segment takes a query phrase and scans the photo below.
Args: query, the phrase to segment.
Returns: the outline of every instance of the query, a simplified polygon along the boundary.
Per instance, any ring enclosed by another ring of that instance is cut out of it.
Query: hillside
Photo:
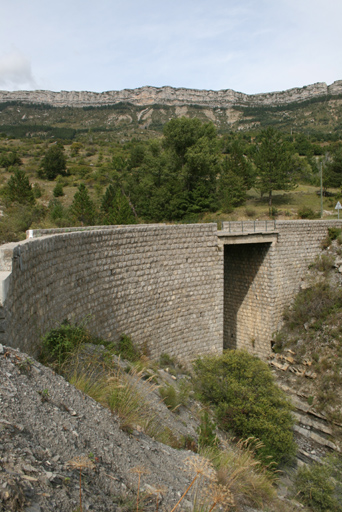
[[[233,131],[257,130],[269,126],[273,126],[286,131],[333,134],[341,130],[342,96],[342,81],[338,81],[327,87],[325,82],[285,91],[254,95],[248,95],[230,90],[218,91],[207,91],[184,89],[145,87],[133,90],[113,91],[102,93],[80,92],[22,91],[12,92],[0,91],[0,131],[9,135],[24,136],[50,136],[52,128],[64,131],[52,133],[55,137],[72,138],[92,130],[98,133],[105,133],[107,138],[114,138],[118,135],[128,137],[139,135],[150,137],[160,132],[164,124],[171,119],[183,116],[196,117],[203,121],[212,121],[221,133]]]
[[[128,363],[115,359],[122,371],[117,390],[124,389],[118,414],[100,404],[101,369],[92,365],[90,374],[88,359],[84,360],[92,385],[86,385],[86,374],[78,355],[77,366],[69,376],[70,383],[61,376],[20,351],[0,345],[0,374],[2,385],[0,389],[0,426],[1,432],[0,455],[0,511],[22,512],[79,510],[79,466],[83,467],[81,483],[83,510],[134,512],[138,494],[140,490],[140,510],[151,511],[161,509],[170,512],[196,474],[200,477],[199,486],[185,497],[178,510],[191,510],[194,500],[200,500],[206,510],[210,502],[216,478],[226,489],[223,502],[224,509],[239,512],[273,511],[293,512],[301,506],[284,497],[285,489],[281,490],[279,498],[273,485],[274,479],[260,467],[250,452],[225,441],[222,456],[225,463],[215,477],[214,466],[196,453],[200,420],[200,404],[188,398],[175,407],[170,394],[161,399],[162,390],[175,386],[180,390],[188,377],[173,368],[159,368],[153,363],[154,370],[145,370],[143,376],[153,376],[153,380],[146,381],[135,371],[127,373]],[[87,345],[86,350],[93,363],[105,348]],[[109,364],[101,356],[102,368]],[[118,367],[112,375],[112,380],[118,376]]]

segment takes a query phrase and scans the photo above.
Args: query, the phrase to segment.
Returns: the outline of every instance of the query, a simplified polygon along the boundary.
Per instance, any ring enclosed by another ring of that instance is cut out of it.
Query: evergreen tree
[[[106,190],[101,202],[101,217],[103,224],[107,225],[126,224],[132,224],[136,223],[136,219],[133,213],[128,200],[121,192],[120,190],[116,191],[113,185],[109,185]]]
[[[218,181],[218,199],[220,208],[224,213],[228,213],[232,212],[234,208],[244,203],[246,199],[246,192],[245,183],[242,177],[236,174],[228,167],[223,168]]]
[[[82,183],[78,186],[78,190],[75,194],[73,200],[70,210],[72,216],[74,220],[79,222],[83,225],[94,225],[95,221],[95,208],[94,204],[90,198],[86,186]]]
[[[256,146],[254,154],[254,161],[256,165],[258,178],[257,185],[259,189],[262,193],[268,193],[268,203],[271,208],[272,204],[272,194],[273,190],[290,190],[296,186],[294,179],[295,170],[290,153],[285,142],[283,141],[282,134],[272,128],[268,128],[260,133],[260,143]]]
[[[66,171],[66,159],[63,150],[60,146],[55,144],[48,149],[41,163],[41,167],[38,173],[40,177],[45,178],[49,180],[53,180],[59,175],[65,175]]]
[[[339,148],[335,151],[327,165],[323,169],[323,184],[324,188],[332,187],[337,188],[342,187],[342,150]]]
[[[35,203],[35,199],[32,187],[26,174],[24,170],[20,169],[16,169],[13,174],[8,181],[3,190],[5,197],[11,202],[17,202],[21,204],[29,204],[33,205]]]
[[[59,197],[64,196],[63,187],[61,183],[57,183],[54,189],[53,188],[53,193],[54,197]]]
[[[251,162],[245,154],[244,147],[243,143],[239,140],[234,140],[230,145],[228,149],[228,156],[226,157],[225,166],[231,170],[235,174],[243,179],[244,187],[246,191],[250,189],[254,186],[255,182],[255,171]]]

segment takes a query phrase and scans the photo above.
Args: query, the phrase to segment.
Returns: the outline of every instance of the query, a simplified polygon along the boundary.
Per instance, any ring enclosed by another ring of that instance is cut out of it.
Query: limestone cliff
[[[18,101],[28,103],[43,103],[58,107],[65,106],[79,107],[112,105],[121,102],[128,102],[137,106],[158,104],[171,106],[194,105],[206,106],[211,108],[220,107],[225,108],[238,105],[251,106],[259,106],[266,105],[275,106],[295,102],[300,102],[317,97],[342,94],[342,80],[338,80],[329,86],[325,83],[318,83],[300,88],[294,88],[284,91],[250,95],[228,89],[219,91],[178,88],[167,86],[158,88],[147,86],[135,89],[126,89],[119,91],[109,91],[100,93],[84,91],[67,91],[55,92],[42,90],[34,91],[0,91],[0,103],[11,101]]]

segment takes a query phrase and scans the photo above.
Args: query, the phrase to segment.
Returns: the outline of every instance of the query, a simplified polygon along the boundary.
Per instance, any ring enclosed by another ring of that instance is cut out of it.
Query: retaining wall
[[[88,317],[88,326],[93,333],[108,340],[117,340],[121,333],[129,334],[138,345],[146,347],[154,359],[164,352],[184,360],[192,359],[199,354],[222,352],[223,346],[230,348],[243,348],[265,359],[271,350],[272,333],[280,326],[284,307],[288,305],[300,288],[301,280],[309,264],[319,252],[322,240],[327,236],[328,228],[334,226],[341,227],[341,221],[304,221],[281,221],[268,225],[256,222],[230,224],[230,229],[224,222],[222,231],[218,232],[215,224],[171,226],[157,225],[97,228],[80,231],[58,232],[52,235],[29,239],[18,244],[8,244],[0,247],[0,341],[35,355],[39,349],[40,336],[66,319],[79,322]]]
[[[145,345],[153,358],[164,352],[182,359],[192,359],[196,354],[222,351],[223,309],[223,265],[221,255],[218,251],[216,224],[201,225],[169,226],[135,226],[101,230],[65,233],[26,241],[13,249],[13,244],[2,246],[1,253],[13,252],[12,271],[5,302],[6,326],[3,337],[10,345],[32,354],[37,352],[41,335],[64,320],[82,321],[89,316],[88,325],[93,333],[106,339],[116,340],[123,332],[132,336],[133,340],[140,345]],[[9,260],[3,257],[3,266]]]
[[[337,220],[327,221],[297,220],[299,221],[280,221],[272,222],[256,221],[223,223],[222,232],[218,232],[221,245],[224,247],[224,347],[244,349],[266,360],[270,352],[274,332],[281,327],[284,308],[291,302],[300,289],[300,285],[309,265],[321,251],[321,243],[327,236],[329,227],[342,227],[342,222]]]

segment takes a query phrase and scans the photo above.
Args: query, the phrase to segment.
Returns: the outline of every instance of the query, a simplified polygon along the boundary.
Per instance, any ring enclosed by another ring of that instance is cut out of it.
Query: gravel
[[[118,418],[91,398],[74,388],[62,377],[20,351],[0,345],[0,511],[14,511],[37,512],[58,511],[65,512],[77,510],[79,506],[79,484],[80,472],[69,463],[76,457],[83,457],[85,461],[93,461],[95,467],[82,469],[82,498],[83,510],[110,511],[134,510],[138,484],[137,468],[145,473],[141,475],[141,490],[149,494],[143,510],[154,510],[159,488],[165,491],[159,498],[159,506],[166,509],[175,504],[191,480],[191,475],[185,471],[187,458],[197,456],[186,450],[176,450],[155,441],[136,429],[130,435],[120,429]],[[191,502],[183,500],[182,509],[191,507]]]

